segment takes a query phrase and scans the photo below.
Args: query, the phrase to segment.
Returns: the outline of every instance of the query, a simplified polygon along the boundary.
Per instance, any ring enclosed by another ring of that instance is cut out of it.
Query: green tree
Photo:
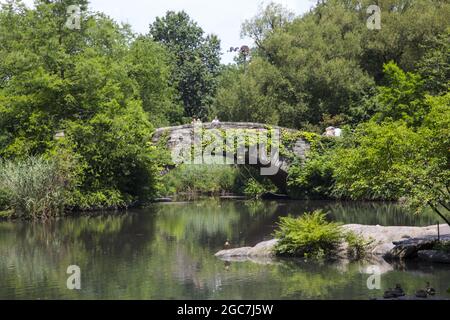
[[[241,68],[233,83],[222,80],[215,103],[215,112],[219,114],[230,114],[228,108],[240,109],[249,108],[248,114],[258,119],[257,106],[263,101],[269,104],[263,104],[262,110],[272,109],[267,115],[266,122],[297,128],[310,128],[315,125],[316,130],[322,130],[333,120],[334,125],[353,124],[369,119],[382,105],[370,98],[377,94],[375,84],[388,86],[383,66],[391,61],[406,72],[418,73],[418,68],[423,68],[423,78],[426,82],[433,81],[428,75],[438,72],[434,77],[439,83],[439,92],[445,92],[446,81],[447,50],[444,44],[450,19],[450,3],[442,1],[422,0],[407,1],[385,0],[376,2],[381,7],[382,30],[369,30],[366,25],[368,15],[366,11],[373,1],[345,0],[347,1],[328,0],[319,2],[310,12],[293,19],[284,8],[272,4],[243,25],[243,34],[253,37],[256,45],[247,69]],[[242,87],[253,86],[251,96],[251,104],[243,98]],[[240,113],[231,113],[234,120],[240,120]],[[416,65],[422,60],[421,66]]]
[[[375,116],[378,121],[382,121],[386,119],[397,120],[404,120],[411,125],[417,125],[422,123],[423,119],[428,112],[428,107],[425,103],[424,98],[425,93],[422,79],[419,75],[401,70],[395,63],[391,62],[384,66],[385,80],[386,85],[378,88],[379,93],[373,97],[379,107]]]
[[[427,46],[424,46],[430,39],[443,33],[449,27],[450,15],[450,3],[446,1],[420,0],[379,0],[377,3],[381,9],[382,30],[369,30],[364,27],[361,45],[363,50],[361,53],[361,64],[364,69],[376,79],[379,84],[383,77],[383,65],[391,61],[393,61],[402,69],[408,72],[416,70],[417,61],[421,60],[427,50]],[[361,1],[360,10],[356,11],[363,20],[367,19],[366,8],[375,2],[369,0]],[[355,6],[360,1],[351,1]]]
[[[418,62],[418,73],[421,75],[425,82],[424,86],[427,91],[435,95],[446,93],[450,87],[450,26],[445,33],[433,37],[428,41],[424,45],[426,52],[421,61]]]
[[[450,211],[450,153],[450,94],[440,97],[428,97],[425,102],[429,107],[430,111],[425,117],[420,127],[416,128],[410,126],[403,120],[394,121],[390,120],[380,123],[373,121],[360,125],[355,132],[335,153],[333,158],[335,183],[334,188],[334,195],[343,198],[373,200],[396,200],[403,199],[405,203],[420,211],[429,205],[449,224],[447,215]]]
[[[285,107],[285,104],[277,105],[277,97],[283,94],[272,82],[284,81],[276,68],[262,59],[254,59],[248,69],[246,73],[242,73],[242,67],[230,67],[225,70],[219,79],[220,84],[213,107],[213,112],[217,115],[224,121],[236,121],[270,123],[276,124],[280,122],[279,117],[279,109]],[[260,94],[263,89],[267,94],[266,95]]]
[[[169,86],[171,75],[174,67],[171,62],[168,54],[164,48],[150,39],[140,36],[131,45],[128,56],[130,65],[130,76],[137,82],[144,110],[149,114],[150,120],[154,125],[160,127],[181,122],[183,115],[183,110],[181,105],[175,101],[177,92],[175,87]]]
[[[263,42],[267,38],[275,31],[288,25],[295,17],[294,13],[283,7],[282,5],[271,2],[266,7],[260,6],[258,14],[251,19],[245,21],[242,25],[241,37],[249,37],[253,39],[258,49],[263,52],[265,48]]]
[[[119,25],[102,14],[83,11],[80,30],[65,28],[68,4],[80,4],[85,11],[88,1],[44,1],[38,0],[34,9],[27,8],[21,1],[11,1],[2,6],[0,13],[0,58],[0,158],[23,158],[29,155],[52,154],[65,150],[77,156],[81,171],[78,191],[81,196],[94,194],[101,198],[103,192],[116,195],[116,204],[128,204],[137,200],[146,201],[155,194],[158,171],[157,151],[149,147],[153,127],[149,120],[159,123],[167,123],[172,111],[168,74],[170,69],[166,52],[157,44],[139,39],[135,41],[129,26]],[[64,143],[55,140],[55,133],[64,131]],[[145,59],[138,58],[147,54]]]
[[[258,34],[266,38],[258,39],[258,49],[254,53],[247,71],[242,70],[243,77],[236,79],[235,91],[217,96],[216,106],[223,108],[231,104],[225,98],[229,99],[234,96],[239,101],[240,88],[253,83],[259,83],[255,90],[252,112],[256,110],[261,99],[270,103],[263,109],[273,109],[277,114],[269,113],[266,122],[295,128],[304,127],[311,123],[317,125],[322,121],[324,114],[334,116],[347,112],[349,105],[360,99],[365,91],[373,85],[373,81],[359,66],[361,29],[365,26],[353,13],[340,6],[336,5],[323,12],[323,19],[319,20],[314,12],[298,17],[291,22],[286,17],[282,25]],[[260,29],[259,25],[268,20],[267,15],[273,10],[269,8],[246,24],[244,30]],[[246,100],[245,103],[238,104],[235,108],[244,108],[249,104]]]
[[[185,111],[185,116],[190,117],[194,116],[203,118],[207,116],[210,106],[216,90],[217,83],[217,79],[220,69],[220,42],[216,35],[204,35],[204,31],[190,18],[186,12],[178,12],[168,11],[165,17],[158,17],[154,23],[150,26],[150,37],[156,41],[163,44],[172,55],[174,60],[175,66],[172,70],[171,82],[177,85],[181,101],[183,103]]]

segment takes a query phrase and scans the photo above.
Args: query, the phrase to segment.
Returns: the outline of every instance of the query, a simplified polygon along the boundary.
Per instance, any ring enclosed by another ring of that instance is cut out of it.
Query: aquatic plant
[[[42,157],[28,157],[23,160],[17,161],[0,161],[0,187],[8,196],[9,204],[14,211],[15,215],[19,217],[36,219],[37,218],[46,218],[63,213],[66,196],[66,192],[70,184],[70,174],[64,170],[58,161],[45,159]]]
[[[298,218],[286,217],[282,217],[278,224],[278,228],[275,233],[275,237],[280,240],[276,249],[277,255],[286,255],[306,257],[320,257],[331,256],[337,249],[341,243],[344,235],[338,223],[328,222],[324,213],[320,211],[306,214]]]

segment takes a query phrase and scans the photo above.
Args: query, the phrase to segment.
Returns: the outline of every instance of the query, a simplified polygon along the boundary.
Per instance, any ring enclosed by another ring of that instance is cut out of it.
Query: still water
[[[420,217],[409,215],[393,204],[328,203],[320,202],[254,202],[209,200],[205,201],[156,205],[150,208],[121,214],[66,218],[46,223],[14,222],[0,222],[0,299],[368,299],[382,296],[383,291],[399,282],[409,294],[424,287],[428,280],[443,297],[450,297],[446,292],[450,285],[450,266],[426,265],[396,265],[381,276],[381,290],[370,291],[367,287],[366,263],[339,264],[304,262],[296,260],[256,261],[226,263],[215,258],[214,253],[221,249],[228,238],[234,246],[251,246],[261,241],[270,239],[279,217],[309,211],[320,208],[330,213],[330,218],[343,223],[394,225],[430,225],[436,223],[435,216],[426,214]],[[67,290],[67,267],[74,264],[81,268],[81,291]]]

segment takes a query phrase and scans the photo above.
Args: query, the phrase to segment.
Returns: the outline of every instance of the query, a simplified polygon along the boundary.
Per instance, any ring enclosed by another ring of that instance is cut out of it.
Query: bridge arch
[[[269,164],[265,161],[259,158],[255,158],[252,152],[247,148],[245,152],[245,165],[253,166],[262,170],[271,166],[276,168],[276,173],[267,176],[281,191],[286,192],[289,167],[293,158],[306,159],[306,153],[310,148],[309,143],[301,136],[299,131],[291,129],[275,126],[270,126],[258,123],[234,122],[226,122],[218,124],[206,123],[199,125],[192,124],[179,126],[160,128],[156,130],[152,138],[153,144],[160,146],[162,142],[169,151],[173,151],[181,144],[194,142],[199,138],[195,135],[201,127],[202,132],[217,130],[228,132],[234,131],[243,132],[249,132],[253,131],[262,132],[266,132],[270,130],[272,132],[279,132],[280,136],[280,152],[277,159]],[[223,151],[221,155],[215,155],[227,158],[233,158],[236,164],[243,164],[241,159],[237,158],[242,155],[237,152],[231,153]],[[177,166],[176,165],[167,168],[166,173]],[[286,136],[291,137],[290,141],[285,141]]]

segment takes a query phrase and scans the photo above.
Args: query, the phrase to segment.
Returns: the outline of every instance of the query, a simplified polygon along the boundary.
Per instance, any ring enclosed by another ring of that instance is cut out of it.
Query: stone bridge
[[[152,138],[152,142],[156,145],[162,142],[165,144],[168,150],[172,152],[181,145],[185,144],[190,145],[194,141],[198,142],[198,131],[203,138],[204,132],[233,132],[234,136],[238,138],[252,133],[263,134],[267,135],[268,132],[277,132],[279,136],[279,146],[275,147],[280,151],[278,157],[270,157],[270,160],[260,158],[260,152],[257,152],[257,158],[251,156],[250,147],[247,145],[245,149],[245,160],[239,159],[240,153],[235,150],[232,154],[222,151],[220,157],[233,158],[232,163],[239,164],[244,164],[257,167],[262,170],[275,167],[274,174],[264,174],[279,188],[281,192],[286,192],[289,166],[293,159],[298,158],[305,160],[306,156],[306,152],[310,147],[309,143],[301,136],[301,132],[291,129],[257,123],[247,123],[225,122],[219,124],[205,123],[198,125],[188,125],[160,128],[156,130]],[[167,169],[172,169],[176,167],[175,165]]]

